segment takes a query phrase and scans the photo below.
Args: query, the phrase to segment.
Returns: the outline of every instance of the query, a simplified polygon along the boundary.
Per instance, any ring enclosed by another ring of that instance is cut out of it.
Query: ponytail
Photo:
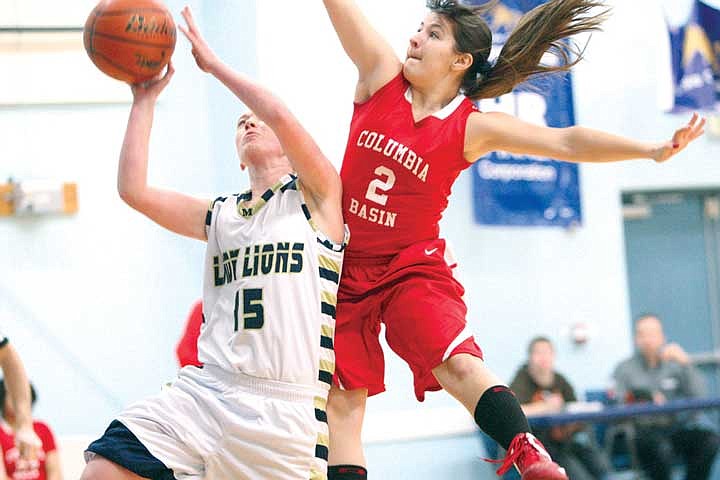
[[[534,76],[569,70],[583,58],[583,51],[568,38],[574,35],[600,29],[600,25],[607,18],[608,10],[600,0],[550,0],[525,14],[511,33],[494,64],[488,62],[492,41],[490,29],[481,17],[497,5],[497,0],[478,7],[463,6],[454,0],[428,0],[427,5],[433,11],[444,16],[453,23],[456,47],[459,52],[473,54],[473,63],[462,80],[461,89],[466,96],[474,100],[497,97],[510,92],[519,84]],[[546,51],[558,57],[559,63],[553,66],[540,64]],[[589,12],[597,7],[603,9],[594,15]]]

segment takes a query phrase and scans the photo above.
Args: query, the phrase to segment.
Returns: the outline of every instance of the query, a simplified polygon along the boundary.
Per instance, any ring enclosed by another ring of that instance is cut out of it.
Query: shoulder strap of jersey
[[[366,108],[370,105],[376,104],[383,101],[388,101],[395,102],[403,97],[409,84],[401,71],[394,77],[373,94],[370,98],[363,102],[354,104],[356,110]]]

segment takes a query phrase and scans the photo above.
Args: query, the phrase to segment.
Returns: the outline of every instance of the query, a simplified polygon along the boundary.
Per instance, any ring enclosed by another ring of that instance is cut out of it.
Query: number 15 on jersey
[[[237,291],[235,296],[234,317],[234,331],[238,331],[240,318],[242,318],[243,325],[243,329],[259,329],[263,327],[264,323],[263,292],[261,288],[250,288]],[[241,304],[240,301],[241,291],[242,293],[242,311],[240,311]]]

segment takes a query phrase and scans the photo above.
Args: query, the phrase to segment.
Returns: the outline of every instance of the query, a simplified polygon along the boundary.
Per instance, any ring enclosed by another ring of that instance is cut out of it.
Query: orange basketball
[[[142,82],[152,78],[162,71],[169,61],[174,50],[176,41],[176,27],[171,14],[161,0],[102,0],[91,12],[85,24],[83,37],[85,49],[93,62],[101,71],[113,78],[130,83]]]

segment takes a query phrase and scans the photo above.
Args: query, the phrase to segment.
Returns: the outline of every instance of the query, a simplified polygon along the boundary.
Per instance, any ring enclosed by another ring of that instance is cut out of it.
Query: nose
[[[410,37],[409,42],[411,47],[414,48],[418,48],[420,44],[420,40],[421,32],[416,33]]]
[[[245,125],[245,129],[246,131],[251,128],[257,128],[257,119],[254,117],[250,117],[246,120]]]

